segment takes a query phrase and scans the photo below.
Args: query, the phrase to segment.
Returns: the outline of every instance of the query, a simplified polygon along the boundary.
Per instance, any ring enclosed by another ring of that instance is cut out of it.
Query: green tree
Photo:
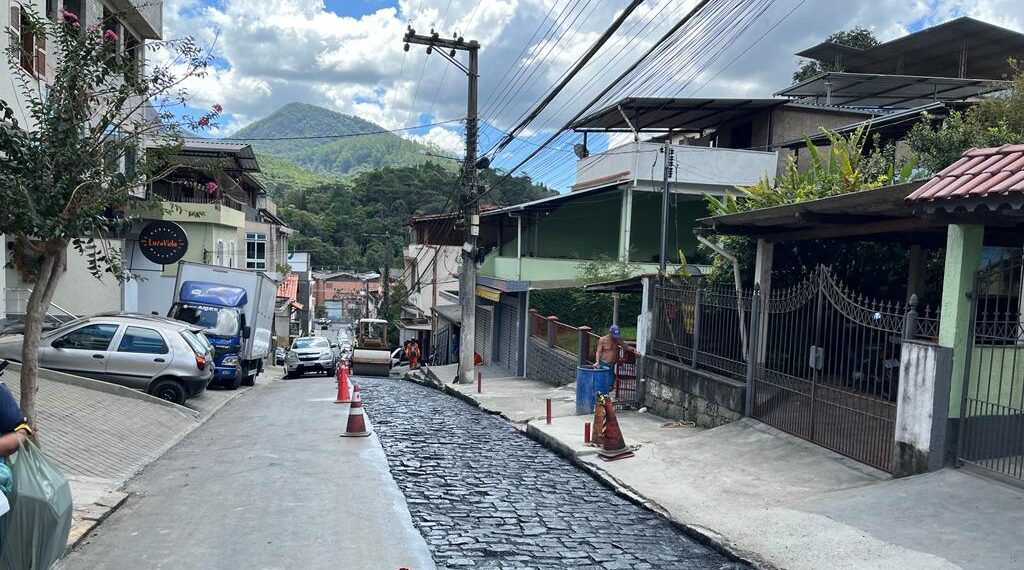
[[[155,174],[141,151],[144,140],[154,140],[170,151],[178,140],[176,127],[146,119],[147,106],[166,122],[172,120],[171,106],[182,100],[181,83],[189,77],[203,75],[209,60],[199,47],[188,39],[151,44],[151,48],[171,51],[168,63],[143,71],[134,54],[117,51],[118,39],[114,31],[82,27],[76,15],[62,10],[56,21],[45,19],[22,7],[27,23],[20,33],[47,39],[55,69],[49,86],[19,69],[24,56],[31,60],[34,54],[23,54],[19,42],[8,52],[12,77],[18,78],[28,121],[19,124],[13,101],[0,101],[0,213],[0,233],[14,238],[16,267],[34,286],[26,307],[20,383],[22,412],[35,423],[39,341],[44,317],[66,267],[67,249],[71,246],[84,255],[94,276],[109,274],[120,280],[128,278],[118,252],[103,248],[102,238],[125,227],[132,222],[128,208],[131,193]],[[209,125],[216,113],[184,118],[184,125],[196,131]]]
[[[849,30],[838,31],[827,37],[825,41],[861,49],[866,49],[876,46],[880,43],[871,31],[863,27],[858,26]],[[798,83],[823,73],[831,71],[842,71],[842,69],[836,69],[832,63],[808,59],[801,62],[799,68],[793,74],[793,82]]]
[[[984,99],[965,111],[953,111],[942,123],[927,114],[911,129],[906,141],[911,150],[919,156],[922,168],[929,174],[934,174],[956,161],[968,149],[1024,143],[1024,77],[1016,61],[1010,61],[1014,73],[1009,88],[994,96]]]

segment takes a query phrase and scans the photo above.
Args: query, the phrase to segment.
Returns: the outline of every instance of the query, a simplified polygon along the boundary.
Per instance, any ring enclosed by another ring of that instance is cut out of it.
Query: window
[[[83,11],[83,0],[64,0],[63,4],[64,10],[65,10],[74,14],[78,17],[80,22],[84,22]]]
[[[17,50],[20,55],[19,59],[22,69],[38,77],[45,76],[46,58],[46,38],[44,34],[34,35],[27,32],[31,27],[30,16],[22,10],[20,4],[11,4],[9,15],[9,33],[12,49]]]
[[[132,33],[126,29],[124,37],[124,49],[125,55],[129,60],[137,71],[141,71],[142,67],[142,56],[143,54],[140,40]]]
[[[246,268],[264,270],[267,268],[267,234],[261,233],[246,233]]]
[[[51,347],[65,349],[103,351],[107,350],[118,328],[117,324],[94,324],[80,328],[65,335],[52,342]]]
[[[169,351],[168,347],[160,333],[155,330],[147,328],[128,326],[121,340],[117,352],[130,353],[153,354],[167,354]]]
[[[223,240],[218,240],[216,244],[215,251],[214,264],[216,265],[223,266],[225,258],[225,245]]]

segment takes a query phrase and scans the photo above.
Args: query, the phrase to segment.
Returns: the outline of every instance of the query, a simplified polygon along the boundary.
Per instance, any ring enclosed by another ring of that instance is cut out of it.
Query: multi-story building
[[[83,27],[103,25],[117,34],[118,49],[139,63],[140,68],[145,65],[146,52],[144,48],[146,40],[159,40],[162,36],[162,0],[135,2],[126,0],[10,0],[5,10],[0,10],[0,28],[5,31],[13,45],[21,45],[20,64],[13,68],[5,63],[0,68],[0,98],[10,105],[19,124],[31,128],[32,122],[22,88],[25,84],[43,93],[54,78],[56,59],[51,47],[45,39],[27,32],[30,15],[57,18],[61,9],[74,13]],[[111,277],[101,281],[91,276],[85,259],[71,248],[68,252],[67,275],[61,280],[54,297],[54,305],[76,314],[122,308],[121,289]],[[31,287],[17,270],[0,268],[0,320],[10,313],[22,313]],[[4,236],[0,236],[0,261],[9,262],[14,249]],[[103,241],[102,245],[113,250],[123,249],[124,241],[115,237]]]

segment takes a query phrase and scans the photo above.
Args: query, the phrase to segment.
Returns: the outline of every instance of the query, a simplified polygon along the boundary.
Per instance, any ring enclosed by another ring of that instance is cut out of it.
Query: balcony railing
[[[764,177],[774,178],[777,167],[777,153],[703,146],[673,145],[675,164],[670,180],[674,190],[702,191],[731,188],[735,186],[752,184]],[[579,190],[610,182],[634,182],[649,186],[660,186],[663,179],[663,144],[635,141],[577,161],[577,178],[572,190]]]

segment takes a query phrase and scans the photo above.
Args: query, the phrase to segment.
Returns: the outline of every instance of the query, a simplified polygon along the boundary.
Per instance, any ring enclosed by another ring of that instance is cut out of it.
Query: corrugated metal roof
[[[971,149],[964,153],[960,159],[944,169],[920,188],[907,196],[906,201],[911,204],[955,199],[976,198],[997,195],[1024,194],[1024,145],[1006,145],[996,148]]]

